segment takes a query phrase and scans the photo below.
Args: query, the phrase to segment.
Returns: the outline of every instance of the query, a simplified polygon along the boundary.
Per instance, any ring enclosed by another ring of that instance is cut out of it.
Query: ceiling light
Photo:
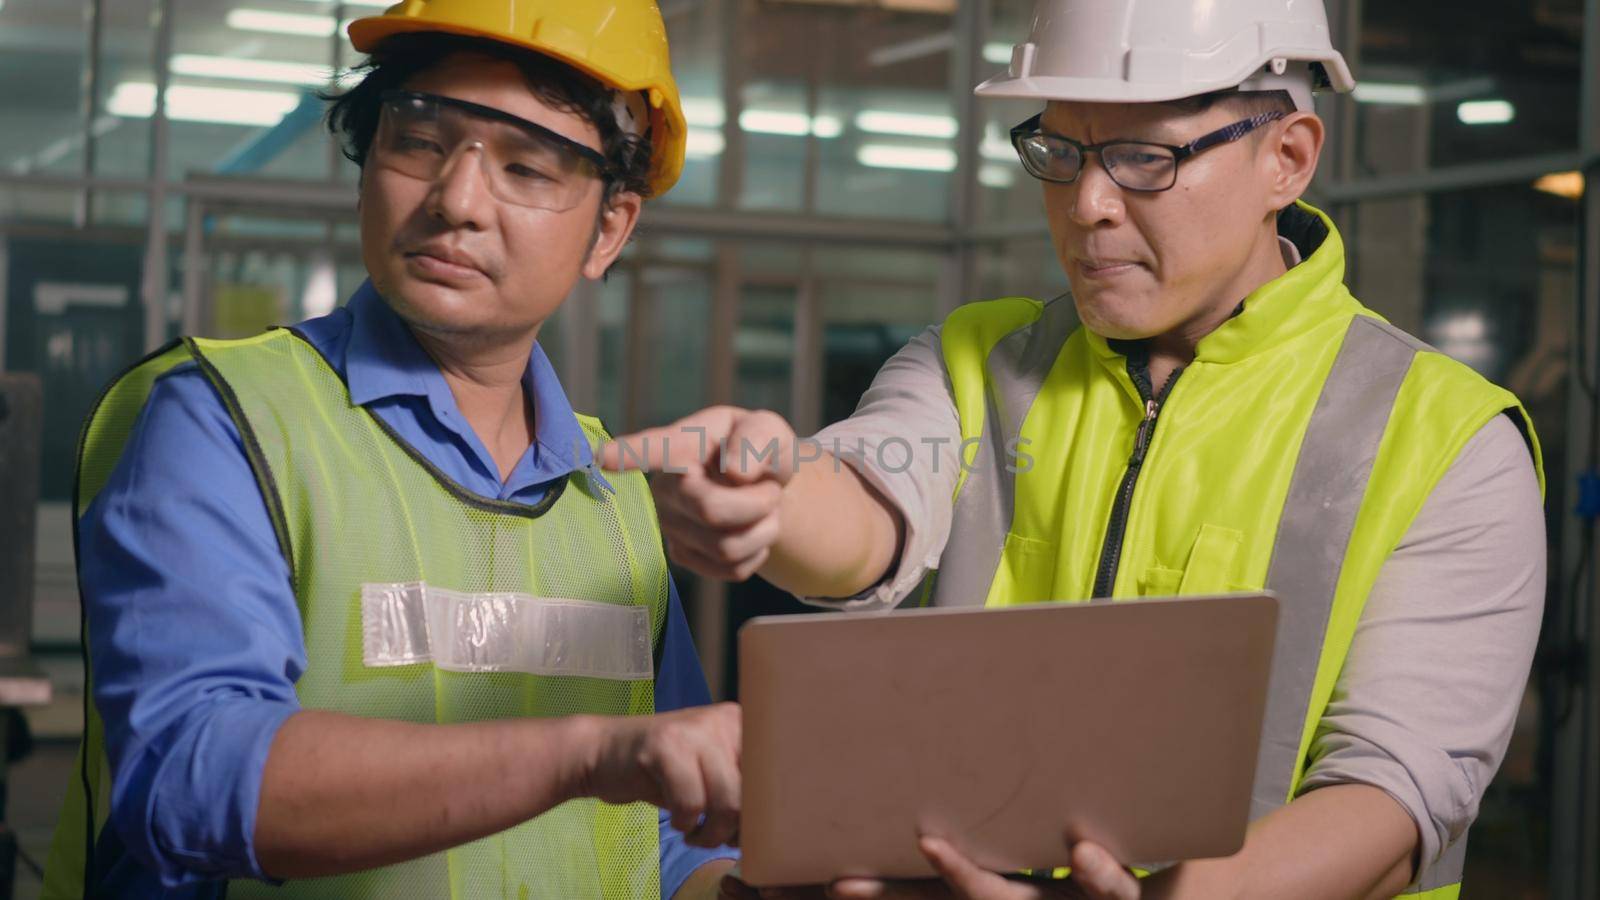
[[[685,156],[690,159],[704,159],[720,155],[725,150],[725,140],[722,134],[717,131],[698,128],[689,128],[686,133],[686,141]]]
[[[1499,99],[1488,100],[1467,101],[1460,104],[1457,109],[1458,118],[1463,124],[1474,125],[1507,124],[1515,119],[1515,106],[1508,101]]]
[[[1013,54],[1013,46],[1009,44],[998,42],[985,43],[982,49],[983,60],[996,65],[1009,65]]]
[[[331,37],[340,26],[332,16],[274,12],[247,8],[231,10],[224,21],[233,29],[315,37]],[[351,20],[347,20],[343,25],[347,28]]]
[[[1576,171],[1545,174],[1535,182],[1534,187],[1540,191],[1565,198],[1575,200],[1581,199],[1585,193],[1586,182],[1583,174]]]
[[[1381,105],[1421,106],[1428,102],[1427,91],[1423,86],[1414,84],[1370,82],[1360,82],[1354,89],[1354,97],[1358,102]]]
[[[1488,337],[1488,322],[1480,312],[1469,311],[1456,313],[1443,318],[1433,325],[1432,336],[1439,340],[1454,343],[1462,343],[1482,341]]]
[[[837,138],[842,132],[842,124],[837,117],[822,115],[812,117],[800,112],[790,112],[753,108],[742,111],[739,118],[740,129],[755,133],[790,136],[803,136],[811,134],[819,138]]]
[[[955,137],[958,132],[958,124],[953,117],[946,115],[935,115],[895,112],[870,109],[860,112],[855,119],[856,127],[863,131],[875,133],[946,139]]]
[[[246,59],[190,54],[177,54],[172,57],[170,67],[174,74],[206,77],[315,86],[325,85],[331,80],[331,71],[327,66],[267,60]]]
[[[949,172],[955,169],[958,155],[952,150],[944,148],[916,147],[882,144],[864,144],[857,150],[857,162],[868,167],[939,172]]]
[[[681,101],[682,110],[688,125],[707,128],[721,128],[725,121],[725,111],[723,103],[717,99],[706,97],[683,97]]]
[[[983,164],[979,170],[979,182],[988,187],[999,189],[1011,188],[1015,183],[1015,173],[1013,168],[996,164]]]
[[[804,136],[811,131],[811,118],[804,113],[785,112],[755,109],[747,109],[741,112],[739,122],[741,129],[751,132],[792,136]]]
[[[986,159],[1003,162],[1013,161],[1017,158],[1015,149],[1002,133],[1000,127],[996,124],[992,122],[986,124],[984,136],[979,148],[980,155]]]
[[[831,139],[839,137],[843,130],[842,121],[836,117],[827,115],[820,115],[813,118],[811,131],[814,136],[825,139]]]
[[[166,113],[169,120],[259,126],[275,125],[302,101],[298,93],[204,87],[185,85],[171,85],[166,91]],[[148,118],[155,112],[156,86],[149,82],[125,82],[118,85],[107,101],[107,110],[114,115],[126,118]]]

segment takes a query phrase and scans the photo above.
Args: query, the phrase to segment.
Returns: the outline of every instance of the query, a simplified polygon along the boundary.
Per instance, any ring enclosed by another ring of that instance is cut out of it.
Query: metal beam
[[[186,209],[185,235],[183,261],[183,278],[182,333],[186,335],[199,335],[203,333],[203,303],[208,269],[205,246],[205,202],[197,198],[189,198]]]
[[[951,198],[949,216],[958,242],[950,249],[938,301],[939,311],[943,314],[974,298],[977,291],[977,248],[966,238],[980,223],[980,203],[982,187],[978,177],[981,165],[980,146],[984,118],[974,91],[992,9],[992,0],[972,0],[959,5],[953,24],[954,41],[950,59],[950,85],[952,108],[958,123],[957,150],[958,165],[950,180]]]
[[[720,158],[715,204],[723,211],[711,214],[718,217],[734,216],[742,196],[745,153],[744,130],[738,125],[743,107],[743,57],[742,28],[744,3],[739,0],[713,0],[717,5],[722,70],[721,91],[724,109],[723,127],[724,151]],[[729,241],[719,241],[714,251],[714,280],[709,312],[708,360],[704,400],[708,406],[731,402],[735,369],[733,345],[740,309],[740,268],[737,248]],[[717,579],[696,577],[690,618],[711,698],[727,699],[734,689],[726,683],[727,584]],[[659,210],[651,210],[652,227],[674,228],[670,215],[663,220]],[[717,231],[716,236],[733,239],[742,236],[736,231]]]
[[[99,96],[101,85],[101,70],[100,59],[103,41],[104,0],[89,0],[85,8],[87,38],[85,52],[85,63],[82,75],[82,98],[84,151],[81,172],[85,179],[92,178],[96,171],[98,138],[94,126],[99,113]],[[79,192],[74,220],[80,228],[93,226],[93,194],[86,188]]]
[[[282,117],[279,122],[234,149],[215,165],[213,170],[220,174],[246,174],[260,171],[308,132],[317,128],[322,120],[326,105],[314,91],[304,90],[296,107]]]
[[[621,428],[629,434],[646,426],[647,413],[652,404],[655,378],[655,340],[658,318],[661,313],[659,293],[646,284],[646,266],[633,266],[629,273],[623,341],[623,371],[618,381],[622,390],[623,410]]]
[[[561,309],[561,335],[563,350],[563,370],[560,375],[573,409],[592,414],[598,409],[599,392],[598,385],[600,283],[582,277]]]
[[[794,311],[793,363],[791,368],[790,421],[798,435],[811,435],[822,428],[823,383],[826,371],[825,334],[825,311],[814,267],[814,250],[808,246],[802,253],[801,276],[797,288]]]
[[[1523,182],[1531,183],[1544,174],[1582,169],[1594,157],[1578,151],[1445,167],[1410,173],[1322,185],[1322,193],[1333,203],[1343,203],[1415,193],[1437,193]]]
[[[795,242],[813,241],[854,246],[883,246],[944,248],[956,244],[956,233],[946,224],[824,216],[802,216],[746,211],[663,206],[647,210],[645,224],[652,230],[694,233],[698,236],[738,239],[771,239]]]
[[[1600,859],[1592,852],[1600,829],[1600,678],[1594,655],[1600,646],[1600,600],[1596,567],[1599,554],[1594,527],[1565,512],[1559,558],[1560,584],[1574,588],[1555,609],[1576,605],[1563,620],[1572,623],[1571,633],[1557,634],[1556,646],[1568,648],[1574,664],[1569,676],[1573,715],[1554,732],[1555,779],[1551,787],[1551,895],[1559,900],[1600,896]],[[1580,139],[1587,185],[1581,211],[1580,277],[1574,301],[1568,420],[1567,485],[1576,487],[1578,475],[1593,475],[1600,452],[1594,420],[1600,413],[1600,397],[1594,393],[1600,381],[1600,348],[1595,324],[1600,322],[1600,192],[1596,188],[1600,173],[1600,108],[1600,0],[1585,0],[1583,20]],[[1574,577],[1586,571],[1584,581]]]
[[[167,176],[169,165],[170,128],[166,110],[166,94],[170,78],[169,65],[173,41],[173,0],[156,0],[153,23],[155,32],[153,63],[156,89],[154,110],[151,121],[151,177],[148,195],[148,226],[141,296],[144,307],[144,345],[146,351],[153,351],[166,340],[167,327],[166,302],[170,287],[166,225]]]

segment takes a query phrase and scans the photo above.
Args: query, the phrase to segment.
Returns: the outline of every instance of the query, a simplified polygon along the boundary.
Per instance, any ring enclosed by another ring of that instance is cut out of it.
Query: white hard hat
[[[1014,47],[1009,70],[981,84],[975,92],[982,97],[1099,102],[1162,102],[1228,89],[1288,91],[1300,110],[1312,109],[1312,89],[1328,85],[1340,92],[1353,91],[1355,82],[1342,55],[1332,45],[1322,0],[1039,0],[1028,40]]]

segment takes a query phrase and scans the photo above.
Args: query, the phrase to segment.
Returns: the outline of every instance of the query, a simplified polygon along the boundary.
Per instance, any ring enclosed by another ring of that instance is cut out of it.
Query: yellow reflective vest
[[[1238,314],[1198,343],[1195,358],[1173,381],[1165,397],[1133,380],[1126,355],[1077,323],[1069,300],[1006,299],[964,306],[946,320],[940,339],[963,438],[963,466],[947,548],[919,597],[924,605],[962,606],[1272,590],[1281,597],[1280,628],[1253,798],[1253,818],[1292,799],[1307,764],[1307,754],[1379,570],[1464,444],[1495,416],[1510,413],[1540,460],[1531,423],[1515,396],[1397,329],[1356,301],[1345,288],[1343,243],[1325,214],[1301,203],[1283,217],[1314,250],[1300,264],[1246,298]],[[1466,844],[1464,835],[1422,871],[1413,892],[1436,898],[1457,896]]]
[[[483,499],[447,478],[366,409],[351,402],[344,382],[309,343],[287,329],[240,341],[184,340],[149,358],[111,386],[92,412],[81,440],[75,507],[80,516],[107,481],[155,379],[178,364],[195,361],[217,389],[238,428],[291,573],[303,624],[308,664],[295,689],[304,708],[423,723],[457,723],[501,718],[645,714],[654,712],[654,677],[616,678],[571,673],[537,674],[479,666],[477,671],[448,670],[430,661],[374,667],[365,661],[372,648],[364,634],[364,587],[421,583],[463,593],[515,592],[543,598],[571,598],[629,607],[649,650],[659,644],[669,597],[668,573],[648,486],[641,475],[614,476],[615,495],[583,478],[570,478],[535,506]],[[347,876],[293,881],[279,888],[248,880],[229,883],[228,897],[547,899],[659,897],[658,815],[649,804],[612,805],[580,798],[493,836],[412,861]],[[108,815],[109,781],[100,725],[91,705],[86,735],[47,865],[46,898],[82,898],[93,863],[93,843]],[[467,645],[488,647],[498,636],[486,606],[464,611]],[[578,417],[591,442],[608,439],[597,420]]]

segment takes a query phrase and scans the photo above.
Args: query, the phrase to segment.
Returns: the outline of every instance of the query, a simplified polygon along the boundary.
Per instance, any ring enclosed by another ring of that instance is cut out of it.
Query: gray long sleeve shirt
[[[1434,862],[1472,824],[1484,791],[1504,757],[1523,694],[1542,616],[1546,550],[1541,496],[1528,448],[1514,423],[1499,415],[1472,438],[1432,492],[1403,540],[1384,564],[1357,627],[1352,647],[1316,733],[1300,794],[1336,783],[1361,783],[1384,789],[1410,814],[1419,829],[1421,866]],[[899,562],[878,587],[852,600],[805,599],[815,605],[849,609],[888,609],[904,600],[938,563],[950,532],[961,435],[935,327],[918,336],[883,367],[852,417],[823,430],[815,439],[826,449],[846,447],[845,460],[885,496],[905,520],[905,539]],[[914,449],[908,466],[903,458],[906,443]]]

